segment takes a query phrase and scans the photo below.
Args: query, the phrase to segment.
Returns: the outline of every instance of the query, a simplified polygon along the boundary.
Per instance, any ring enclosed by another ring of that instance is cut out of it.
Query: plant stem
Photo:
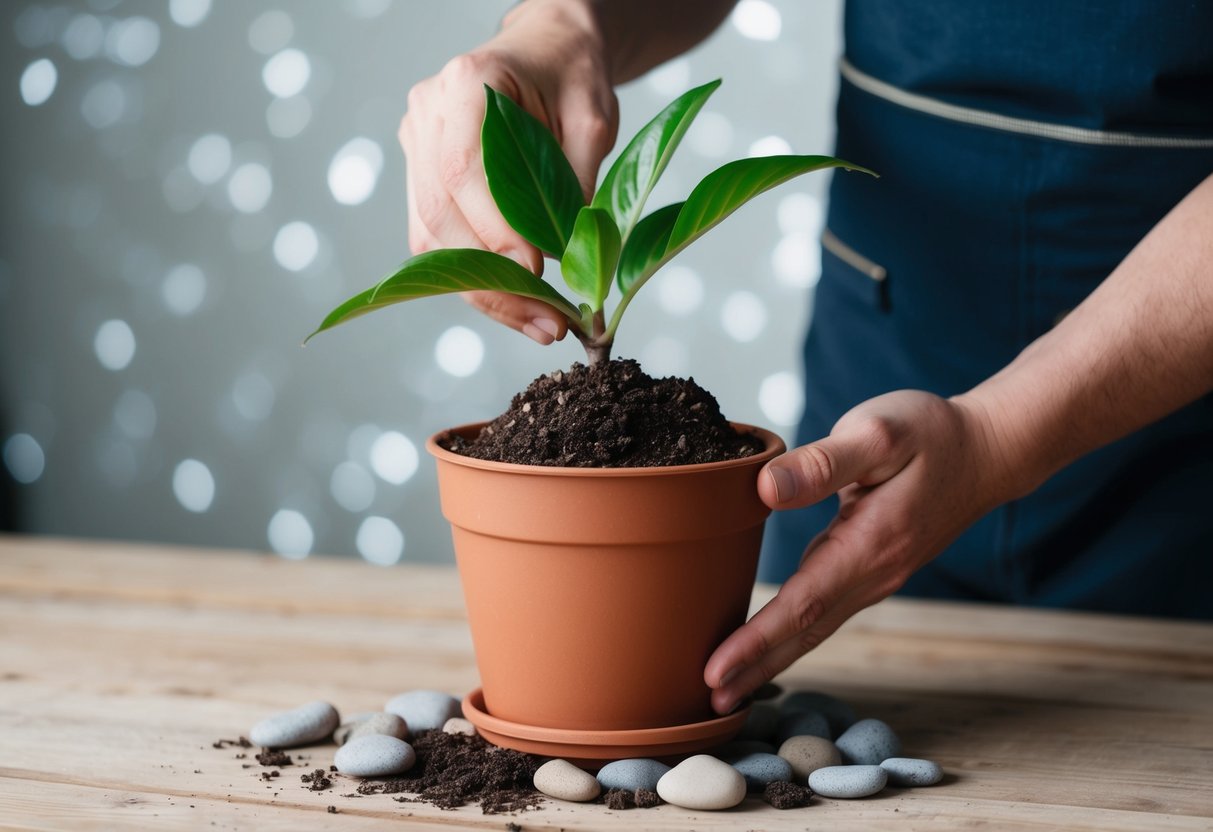
[[[580,329],[576,330],[577,336],[586,352],[588,364],[592,366],[601,362],[608,361],[613,343],[613,335],[607,333],[604,311],[600,309],[593,314],[591,333],[587,335]]]

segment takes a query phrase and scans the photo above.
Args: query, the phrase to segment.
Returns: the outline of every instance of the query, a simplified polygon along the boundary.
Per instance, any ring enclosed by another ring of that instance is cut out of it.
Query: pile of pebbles
[[[778,702],[755,702],[738,737],[706,754],[693,755],[672,766],[654,759],[624,759],[604,765],[596,776],[563,759],[551,759],[534,769],[533,788],[547,797],[572,802],[600,801],[612,808],[652,807],[663,802],[694,810],[724,810],[738,805],[749,795],[760,795],[770,804],[781,809],[807,806],[814,795],[838,800],[873,796],[889,785],[900,787],[931,786],[943,779],[942,768],[933,761],[902,756],[902,744],[890,726],[878,719],[859,719],[848,704],[826,693],[802,691],[789,694]],[[445,693],[419,689],[391,698],[383,712],[361,713],[342,721],[333,705],[318,701],[268,717],[255,725],[249,735],[251,742],[269,749],[284,749],[333,740],[340,746],[334,760],[335,771],[354,778],[388,778],[408,772],[419,759],[409,740],[429,730],[476,737],[476,728],[462,716],[459,700]]]

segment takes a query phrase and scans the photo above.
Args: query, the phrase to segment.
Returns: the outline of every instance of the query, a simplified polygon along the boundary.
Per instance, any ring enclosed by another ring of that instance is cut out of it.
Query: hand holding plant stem
[[[589,201],[569,161],[551,132],[510,98],[486,85],[486,106],[481,135],[485,176],[493,199],[510,227],[538,250],[559,261],[564,282],[578,297],[573,301],[509,257],[473,248],[438,249],[415,255],[377,285],[342,303],[326,317],[314,334],[385,306],[421,297],[478,290],[503,292],[547,303],[564,316],[566,324],[584,346],[590,365],[608,359],[622,315],[639,289],[664,264],[750,199],[801,174],[832,167],[872,172],[834,157],[785,155],[744,159],[726,164],[701,180],[685,201],[673,203],[642,217],[645,202],[692,122],[720,81],[690,90],[666,107],[629,142]],[[609,318],[604,304],[614,284],[621,291],[621,298]]]

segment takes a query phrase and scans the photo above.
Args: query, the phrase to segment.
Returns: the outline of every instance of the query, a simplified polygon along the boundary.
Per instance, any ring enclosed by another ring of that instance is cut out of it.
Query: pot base
[[[633,758],[669,758],[704,751],[732,739],[745,723],[749,706],[726,716],[691,724],[661,728],[607,731],[569,730],[527,725],[497,718],[487,712],[482,689],[477,688],[466,696],[462,704],[464,716],[475,726],[483,738],[494,745],[538,755],[565,759],[583,768],[594,769],[614,760]]]

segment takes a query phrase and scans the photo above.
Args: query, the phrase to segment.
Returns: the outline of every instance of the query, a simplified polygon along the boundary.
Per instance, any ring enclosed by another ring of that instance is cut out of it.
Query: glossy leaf
[[[678,202],[659,209],[643,219],[636,226],[623,248],[618,271],[617,282],[621,291],[626,295],[637,279],[650,274],[664,262],[670,234],[685,202]]]
[[[544,125],[506,96],[486,86],[486,111],[481,133],[483,160],[488,187],[499,210],[514,230],[542,251],[558,258],[564,253],[578,214],[585,201],[581,185],[556,139]]]
[[[621,245],[620,234],[613,219],[605,210],[587,206],[582,208],[577,218],[570,241],[561,260],[561,271],[565,281],[577,294],[589,301],[590,311],[599,312],[610,289],[612,278],[619,260]]]
[[[712,93],[720,86],[721,80],[716,80],[687,92],[674,101],[637,133],[613,164],[594,197],[592,205],[609,211],[614,218],[623,238],[627,239],[639,220],[646,200],[666,167],[687,130]]]
[[[573,305],[547,283],[507,257],[478,249],[441,249],[417,255],[401,265],[399,269],[375,286],[347,300],[331,311],[321,324],[308,338],[342,323],[386,306],[418,298],[476,290],[490,290],[510,293],[540,300],[550,304],[575,322],[580,320],[580,313]]]

